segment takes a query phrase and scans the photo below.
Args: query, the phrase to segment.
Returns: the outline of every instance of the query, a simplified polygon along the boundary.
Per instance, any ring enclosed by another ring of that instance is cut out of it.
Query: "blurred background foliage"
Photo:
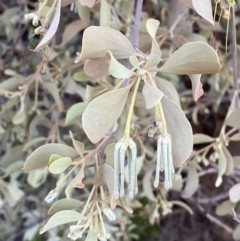
[[[34,35],[34,26],[23,18],[25,14],[38,9],[38,1],[18,0],[1,0],[0,5],[0,198],[0,241],[38,241],[45,240],[49,241],[68,240],[66,237],[68,226],[64,225],[42,235],[37,234],[49,217],[47,213],[49,205],[43,201],[49,191],[53,189],[58,178],[43,169],[27,172],[22,171],[23,164],[29,154],[43,143],[63,141],[71,146],[71,141],[68,135],[69,125],[74,133],[90,150],[92,146],[83,131],[80,117],[69,124],[65,124],[66,114],[72,105],[86,100],[86,92],[89,100],[103,87],[92,81],[76,82],[72,76],[83,68],[79,65],[72,66],[77,53],[81,48],[83,32],[87,26],[99,24],[99,8],[91,9],[88,16],[76,13],[68,6],[61,8],[61,20],[56,34],[51,43],[51,55],[47,57],[41,53],[32,51],[40,41],[40,35]],[[221,241],[240,240],[240,229],[231,213],[231,208],[222,209],[216,213],[216,208],[224,201],[229,200],[229,191],[231,187],[240,182],[240,139],[237,135],[234,141],[229,140],[228,149],[234,162],[234,167],[230,175],[223,176],[223,181],[220,187],[216,188],[215,183],[219,168],[217,162],[216,150],[211,145],[205,157],[196,153],[206,147],[206,144],[199,144],[194,146],[192,161],[198,163],[200,167],[197,173],[199,180],[198,188],[186,199],[182,195],[188,174],[188,166],[184,167],[181,173],[182,186],[168,193],[168,200],[179,200],[191,207],[194,214],[190,215],[186,209],[175,205],[170,212],[163,216],[163,208],[147,198],[148,194],[143,191],[131,206],[134,210],[133,214],[127,214],[124,210],[119,213],[128,221],[126,225],[115,225],[111,227],[114,233],[119,233],[115,240],[130,240],[207,241],[216,240]],[[235,23],[233,28],[232,16],[227,5],[220,16],[220,7],[214,9],[215,3],[213,0],[213,15],[216,9],[216,22],[213,26],[203,19],[192,9],[188,9],[186,13],[174,31],[174,36],[165,40],[162,45],[163,58],[186,42],[201,41],[208,43],[217,51],[224,65],[220,73],[213,75],[203,75],[201,79],[204,92],[203,96],[195,102],[192,95],[190,77],[163,73],[159,76],[169,81],[177,88],[183,110],[191,123],[194,133],[202,133],[215,138],[219,137],[235,91],[238,86],[234,88],[232,58],[232,30],[236,29],[236,47],[239,52],[240,32],[240,0],[234,5]],[[177,0],[144,0],[143,8],[139,47],[143,52],[148,51],[150,41],[146,37],[145,23],[147,18],[153,18],[159,20],[161,24],[158,32],[159,42],[175,20],[181,2]],[[114,26],[129,38],[134,17],[134,1],[131,8],[125,8],[124,3],[132,0],[109,1],[121,23]],[[46,71],[41,75],[42,81],[49,81],[50,85],[24,85],[36,77],[36,68],[42,62]],[[146,136],[141,135],[142,141],[153,154],[156,148]],[[225,46],[228,22],[230,18],[229,35],[227,39],[228,50],[225,54]],[[64,31],[75,21],[79,21],[77,27],[72,28],[69,33]],[[143,181],[147,166],[143,172],[139,174],[139,179]],[[239,206],[236,202],[235,209],[236,213],[240,213]],[[19,92],[27,91],[23,100]],[[92,176],[91,170],[85,176]],[[237,134],[238,126],[232,133]],[[84,196],[84,191],[76,194]],[[151,159],[151,155],[147,155],[147,159]],[[147,126],[143,121],[140,125]],[[153,190],[154,196],[157,191]],[[237,59],[239,63],[239,53]]]

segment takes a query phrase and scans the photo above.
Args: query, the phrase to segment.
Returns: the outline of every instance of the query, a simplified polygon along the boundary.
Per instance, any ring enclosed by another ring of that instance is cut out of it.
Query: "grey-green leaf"
[[[76,222],[80,220],[84,220],[85,218],[82,214],[75,211],[68,210],[66,211],[61,211],[53,215],[48,221],[45,226],[41,229],[39,233],[42,234],[47,231],[55,227],[72,222]]]
[[[23,168],[25,171],[29,171],[45,167],[48,163],[49,159],[52,154],[57,154],[61,156],[67,156],[71,158],[73,158],[79,155],[77,151],[71,147],[68,146],[63,144],[50,143],[42,146],[36,149],[27,159],[25,163]]]
[[[221,65],[218,56],[216,52],[212,47],[205,43],[200,41],[190,42],[185,44],[171,55],[161,68],[158,70],[163,72],[172,73],[182,75],[205,74],[213,74],[219,72],[221,68]]]
[[[89,104],[85,102],[82,102],[75,104],[71,106],[67,113],[66,118],[66,123],[68,123],[82,114],[87,107],[88,105]]]
[[[112,127],[120,116],[122,112],[125,105],[130,88],[126,86],[126,88],[119,89],[110,91],[96,98],[90,102],[87,108],[84,112],[82,118],[83,128],[91,142],[96,143],[102,139],[106,134],[108,130]]]
[[[215,139],[216,138],[213,138],[207,135],[199,133],[200,134],[194,134],[193,137],[193,143],[196,144],[200,144],[213,142]]]
[[[71,164],[72,163],[72,159],[68,157],[62,157],[58,159],[52,163],[51,164],[49,168],[49,171],[53,174],[59,174],[65,171]]]
[[[235,109],[234,111],[230,113],[230,114],[226,119],[225,124],[232,127],[238,127],[239,129],[240,125],[240,109]]]
[[[49,209],[48,214],[51,215],[52,215],[60,211],[73,209],[76,208],[77,208],[83,205],[84,203],[84,202],[74,199],[69,199],[65,198],[60,200],[59,200],[53,204],[51,208]]]

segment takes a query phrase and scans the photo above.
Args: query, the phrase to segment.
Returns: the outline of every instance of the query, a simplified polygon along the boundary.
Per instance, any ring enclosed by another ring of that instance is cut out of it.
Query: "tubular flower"
[[[48,204],[49,203],[53,202],[56,197],[58,196],[58,192],[55,190],[51,190],[47,196],[46,196],[45,200]]]
[[[108,207],[103,207],[102,210],[105,215],[108,219],[110,221],[115,221],[116,219],[116,214]]]
[[[165,135],[160,135],[158,139],[157,150],[157,159],[156,174],[154,183],[154,187],[158,187],[159,183],[159,177],[160,171],[164,171],[165,173],[165,178],[164,185],[165,189],[168,189],[172,187],[172,180],[171,175],[175,172],[174,170],[172,156],[172,145],[170,133]]]
[[[132,198],[138,192],[137,181],[136,166],[137,152],[137,148],[135,142],[130,138],[126,138],[128,139],[122,139],[116,144],[114,154],[114,196],[117,200],[119,197],[123,197],[125,193],[124,188],[124,181],[125,159],[125,153],[127,152],[128,169],[129,171],[128,176],[129,174],[129,188],[128,186],[129,197]],[[120,186],[119,183],[119,173],[120,175]]]

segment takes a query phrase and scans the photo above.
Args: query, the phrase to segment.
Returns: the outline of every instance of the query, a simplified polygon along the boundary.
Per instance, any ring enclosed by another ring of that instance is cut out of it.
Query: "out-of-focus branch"
[[[238,108],[239,106],[239,101],[238,78],[238,71],[237,56],[237,52],[236,37],[235,20],[235,14],[233,6],[231,9],[231,49],[232,61],[233,75],[234,93],[234,97],[235,97],[233,105],[234,106]]]

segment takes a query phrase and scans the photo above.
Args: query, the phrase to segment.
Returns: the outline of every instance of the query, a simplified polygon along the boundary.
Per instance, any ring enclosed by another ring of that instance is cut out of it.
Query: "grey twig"
[[[238,71],[237,54],[236,37],[235,17],[234,8],[231,8],[231,46],[232,62],[233,74],[234,92],[234,96],[236,96],[235,100],[232,102],[235,102],[235,107],[239,108],[239,98],[238,93],[239,95],[238,84]]]
[[[141,17],[142,10],[143,0],[136,0],[136,11],[135,15],[134,24],[132,40],[132,44],[134,48],[138,48],[139,36],[139,31],[140,27]]]

